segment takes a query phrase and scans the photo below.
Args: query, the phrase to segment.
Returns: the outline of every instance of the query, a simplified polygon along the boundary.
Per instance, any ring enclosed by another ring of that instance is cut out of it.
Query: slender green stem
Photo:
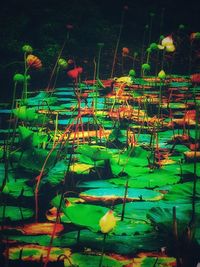
[[[105,233],[104,235],[102,247],[101,258],[100,257],[99,267],[102,267],[103,260],[105,247],[106,240],[107,234]]]

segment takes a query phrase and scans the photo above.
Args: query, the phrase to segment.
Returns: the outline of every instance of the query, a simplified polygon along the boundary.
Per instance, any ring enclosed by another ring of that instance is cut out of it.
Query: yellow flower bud
[[[116,219],[114,215],[112,210],[110,210],[100,219],[99,223],[101,230],[102,233],[107,233],[109,232],[115,227],[116,223]]]
[[[158,77],[161,79],[165,79],[166,77],[166,72],[165,74],[164,70],[162,70],[158,73]]]

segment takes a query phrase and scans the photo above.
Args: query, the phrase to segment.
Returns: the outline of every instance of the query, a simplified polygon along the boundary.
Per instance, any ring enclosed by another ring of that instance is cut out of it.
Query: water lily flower
[[[166,74],[164,70],[161,70],[158,74],[158,78],[163,79],[167,78],[166,77]]]
[[[190,77],[192,83],[195,83],[200,84],[200,73],[194,73],[196,74],[192,74]]]
[[[35,56],[31,54],[27,56],[26,61],[28,66],[36,69],[40,69],[42,66],[41,60],[36,56]]]
[[[122,50],[122,55],[124,56],[128,54],[129,54],[129,49],[127,47],[123,47]]]
[[[67,74],[70,78],[74,79],[78,79],[76,78],[82,73],[83,69],[82,67],[78,67],[76,68],[75,68],[67,72]]]
[[[172,45],[168,45],[165,47],[167,52],[174,52],[175,51],[175,47],[172,43]]]
[[[160,43],[157,47],[161,50],[165,50],[164,49],[168,52],[174,52],[175,50],[175,48],[171,34],[170,36],[168,36],[164,38],[161,39],[161,45]]]
[[[162,40],[161,42],[162,46],[166,47],[168,45],[172,45],[173,44],[173,40],[171,35],[169,36],[168,36],[163,39]]]
[[[193,41],[197,39],[200,39],[200,32],[194,32],[190,34],[190,41]]]
[[[66,62],[69,64],[73,64],[74,63],[73,59],[70,59]]]
[[[99,223],[101,230],[101,232],[105,234],[110,232],[116,225],[116,219],[114,215],[112,210],[110,210],[100,219]]]

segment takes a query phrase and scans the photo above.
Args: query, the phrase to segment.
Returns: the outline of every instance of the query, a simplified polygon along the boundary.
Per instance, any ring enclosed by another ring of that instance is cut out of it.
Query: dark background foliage
[[[188,37],[191,32],[200,31],[199,15],[200,11],[199,1],[174,1],[170,0],[166,1],[130,0],[125,1],[121,0],[103,0],[99,1],[85,0],[75,0],[71,1],[65,0],[50,0],[36,1],[8,0],[1,3],[0,16],[0,54],[1,58],[0,65],[0,82],[4,98],[8,99],[12,86],[12,78],[14,74],[23,71],[23,54],[20,48],[26,43],[30,44],[34,49],[34,54],[41,58],[44,67],[37,73],[33,71],[32,76],[31,86],[37,89],[44,88],[48,83],[49,77],[64,42],[69,34],[68,38],[61,57],[74,59],[77,65],[81,65],[84,69],[84,79],[92,78],[93,72],[93,61],[97,54],[97,42],[105,43],[102,51],[101,70],[101,76],[107,79],[110,75],[114,51],[120,26],[121,16],[124,6],[128,6],[124,18],[124,26],[122,32],[119,48],[119,57],[121,49],[125,46],[129,48],[132,56],[136,51],[140,55],[145,29],[146,29],[145,49],[149,41],[154,42],[158,41],[160,34],[176,34],[179,29],[180,24],[184,24],[184,31],[181,38]],[[150,37],[146,24],[150,27],[150,20],[153,12],[152,33]],[[65,83],[66,73],[62,73],[60,80],[61,84]],[[66,25],[73,25],[73,29],[69,32]],[[188,51],[186,47],[181,57],[182,59]],[[120,60],[116,66],[120,75]],[[182,64],[183,72],[187,69]],[[139,69],[139,65],[135,67]]]

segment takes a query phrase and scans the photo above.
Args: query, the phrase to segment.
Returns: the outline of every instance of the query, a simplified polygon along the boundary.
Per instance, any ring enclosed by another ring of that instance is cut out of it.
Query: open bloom
[[[101,230],[102,233],[109,233],[116,225],[116,219],[114,215],[112,210],[110,210],[100,219],[99,223]]]
[[[78,79],[76,78],[82,73],[83,69],[82,67],[79,67],[75,68],[71,70],[68,71],[67,74],[70,78],[74,79]]]
[[[162,39],[161,44],[162,45],[158,45],[158,48],[162,50],[164,49],[168,52],[174,52],[175,50],[175,48],[171,34],[170,36],[168,36]]]

